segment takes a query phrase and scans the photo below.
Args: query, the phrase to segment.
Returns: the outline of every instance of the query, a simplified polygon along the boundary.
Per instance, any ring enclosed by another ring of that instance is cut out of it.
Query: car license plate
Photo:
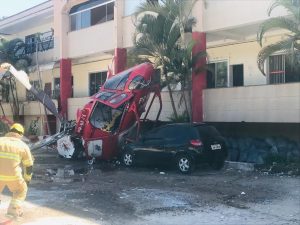
[[[219,144],[213,144],[215,145],[211,145],[211,149],[214,150],[216,150],[221,149],[221,145]]]

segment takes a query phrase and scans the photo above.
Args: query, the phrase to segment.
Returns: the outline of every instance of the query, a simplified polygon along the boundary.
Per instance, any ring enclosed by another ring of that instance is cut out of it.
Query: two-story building
[[[208,54],[208,65],[210,69],[207,73],[203,92],[193,92],[193,99],[194,107],[200,107],[202,114],[197,116],[205,122],[215,123],[222,130],[231,134],[244,133],[256,133],[260,135],[280,135],[284,134],[295,137],[299,136],[300,112],[300,82],[292,82],[289,78],[291,72],[284,60],[284,54],[279,52],[268,59],[266,65],[266,77],[257,68],[257,55],[261,48],[256,39],[257,32],[261,23],[268,18],[267,10],[272,0],[245,0],[241,1],[229,0],[198,0],[194,7],[192,14],[197,20],[197,25],[192,29],[194,33],[201,33],[200,37],[205,43]],[[27,45],[26,52],[33,60],[33,64],[30,69],[30,79],[35,86],[39,86],[42,79],[42,88],[51,95],[53,99],[59,99],[58,104],[63,115],[69,119],[76,119],[76,108],[81,108],[88,100],[88,96],[93,95],[105,80],[107,71],[109,67],[117,71],[124,69],[126,58],[126,49],[132,48],[132,38],[134,31],[133,14],[140,3],[146,0],[50,0],[41,4],[0,21],[0,33],[11,34],[4,37],[10,39],[17,37],[22,38]],[[27,128],[33,121],[38,119],[41,127],[43,121],[44,109],[19,85],[18,90],[22,106],[21,111]],[[264,43],[268,44],[283,38],[287,34],[282,30],[275,30],[267,34]],[[172,112],[168,95],[163,93],[163,110],[160,120],[167,120]],[[287,16],[286,11],[278,9],[271,16]],[[9,105],[2,101],[5,110],[9,115]],[[53,116],[48,116],[51,124],[55,124]],[[193,85],[197,90],[198,82]]]

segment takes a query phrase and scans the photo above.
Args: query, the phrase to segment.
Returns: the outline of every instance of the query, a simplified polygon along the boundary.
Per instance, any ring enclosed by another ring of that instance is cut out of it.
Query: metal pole
[[[40,72],[39,61],[38,55],[39,45],[41,43],[39,38],[39,34],[36,34],[36,63],[39,80],[40,86],[42,89],[42,81]],[[47,133],[50,135],[51,134],[50,131],[49,123],[47,115],[47,110],[45,106],[43,107],[44,109],[45,116],[44,118],[46,122],[47,128]],[[44,128],[43,126],[42,128],[42,134],[44,134]],[[41,116],[42,120],[43,121],[43,117],[42,118]],[[43,124],[42,122],[42,126],[44,125]]]

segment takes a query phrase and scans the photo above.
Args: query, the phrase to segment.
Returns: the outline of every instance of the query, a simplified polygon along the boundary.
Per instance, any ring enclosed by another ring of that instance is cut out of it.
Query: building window
[[[91,96],[98,92],[100,87],[105,83],[107,76],[107,71],[102,71],[104,72],[100,72],[90,73],[89,76],[89,84],[90,96]]]
[[[227,66],[228,68],[227,61],[223,61],[221,62],[214,63],[210,63],[208,64],[207,79],[207,88],[212,88],[227,87],[228,81],[227,70],[228,72]]]
[[[54,99],[58,99],[60,96],[60,78],[54,78],[53,89],[52,98]],[[71,97],[73,97],[73,77],[72,75],[71,80],[72,90]]]
[[[73,31],[81,29],[88,27],[105,22],[109,21],[114,19],[114,0],[93,0],[95,1],[90,1],[74,6],[70,11],[71,31]]]
[[[25,53],[27,54],[31,54],[35,52],[36,52],[36,41],[37,43],[36,35],[34,34],[30,35],[29,35],[25,37],[25,46],[26,44]]]
[[[60,95],[60,78],[54,78],[53,90],[52,97],[54,99],[58,99]]]
[[[10,85],[7,83],[2,83],[0,86],[0,95],[1,93],[0,97],[1,95],[0,99],[0,103],[3,102],[4,102],[8,103],[9,101],[9,97],[10,89],[9,91]]]
[[[30,81],[30,82],[32,86],[33,87],[37,90],[39,90],[37,91],[41,90],[41,88],[40,81],[38,80],[33,80],[35,81]],[[26,97],[27,101],[35,101],[36,99],[36,98],[30,91],[26,90]]]
[[[298,66],[294,68],[292,68],[289,58],[284,55],[275,55],[269,57],[269,64],[268,83],[271,84],[285,83],[294,82],[299,82],[300,80],[300,75],[299,77],[300,71],[300,66]]]
[[[244,69],[243,64],[240,64],[236,65],[231,65],[230,68],[231,66],[232,76],[232,85],[233,87],[244,86],[244,71],[243,73]]]

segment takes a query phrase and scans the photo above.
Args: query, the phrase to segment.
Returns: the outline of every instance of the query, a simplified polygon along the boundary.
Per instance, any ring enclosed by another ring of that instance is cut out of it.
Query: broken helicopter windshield
[[[110,132],[114,132],[119,127],[121,120],[124,108],[124,104],[119,107],[115,109],[111,107],[100,102],[97,102],[91,115],[90,120],[91,125],[103,131]]]

